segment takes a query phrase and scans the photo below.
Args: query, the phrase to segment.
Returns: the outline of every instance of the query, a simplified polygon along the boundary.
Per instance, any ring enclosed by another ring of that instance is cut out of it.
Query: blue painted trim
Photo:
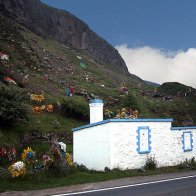
[[[193,147],[193,136],[191,131],[185,131],[187,132],[183,132],[182,139],[182,145],[183,143],[182,148],[184,152],[192,151]],[[191,148],[190,149],[186,149],[185,146],[185,139],[184,141],[185,134],[186,134],[189,133],[190,135],[190,140]]]
[[[104,102],[100,99],[92,99],[94,100],[90,100],[89,103],[102,103]]]
[[[72,131],[78,131],[82,129],[88,128],[99,125],[104,124],[111,122],[171,122],[174,120],[169,118],[167,119],[138,119],[140,118],[136,119],[129,119],[123,118],[125,119],[116,118],[118,119],[109,119],[105,120],[95,123],[90,124],[75,128],[72,129]]]
[[[137,138],[136,136],[137,140],[137,144],[136,142],[137,148],[137,152],[140,154],[144,154],[152,152],[151,151],[151,128],[150,130],[149,126],[140,126],[142,127],[138,127],[137,132]],[[141,140],[140,137],[141,137],[140,134],[141,130],[147,130],[148,132],[148,150],[146,151],[141,151],[140,140]]]
[[[196,126],[187,126],[185,127],[171,127],[171,130],[180,130],[178,131],[182,130],[191,129],[196,129]]]

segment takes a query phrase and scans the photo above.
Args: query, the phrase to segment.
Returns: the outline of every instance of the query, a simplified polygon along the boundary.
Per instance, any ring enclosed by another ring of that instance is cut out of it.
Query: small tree
[[[23,121],[27,120],[27,116],[29,108],[28,105],[28,99],[29,99],[26,92],[23,90],[17,87],[13,86],[7,86],[2,84],[1,86],[0,84],[0,119],[1,125],[11,125],[14,123]]]
[[[144,169],[147,170],[153,170],[157,168],[157,160],[156,162],[155,157],[149,157],[147,156],[146,162],[144,166]]]

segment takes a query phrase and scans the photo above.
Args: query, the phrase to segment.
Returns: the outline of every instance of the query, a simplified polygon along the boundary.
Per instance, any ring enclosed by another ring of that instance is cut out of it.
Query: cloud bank
[[[128,68],[129,72],[134,74],[138,76],[144,80],[155,82],[161,84],[165,82],[179,82],[192,87],[196,88],[196,48],[191,48],[186,51],[167,52],[159,49],[154,48],[147,46],[136,48],[130,48],[125,44],[116,46],[116,48],[119,52],[126,63]]]

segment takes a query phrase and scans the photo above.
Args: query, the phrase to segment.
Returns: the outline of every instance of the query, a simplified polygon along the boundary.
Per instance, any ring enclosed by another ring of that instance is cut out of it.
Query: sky
[[[125,61],[127,65],[129,72],[135,74],[143,79],[161,84],[165,82],[179,82],[196,88],[196,76],[195,78],[196,69],[196,0],[41,0],[45,3],[57,8],[68,11],[82,20],[95,32],[107,41],[117,49]]]

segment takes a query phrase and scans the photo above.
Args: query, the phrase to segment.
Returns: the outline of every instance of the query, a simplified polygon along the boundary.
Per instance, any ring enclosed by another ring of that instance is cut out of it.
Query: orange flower
[[[54,107],[53,106],[52,104],[48,104],[46,107],[46,111],[49,112],[53,112]]]
[[[40,102],[44,100],[45,100],[45,98],[43,94],[40,95],[32,94],[31,93],[30,98],[31,100]]]
[[[38,106],[32,106],[32,109],[33,113],[37,114],[41,113],[41,108]]]

